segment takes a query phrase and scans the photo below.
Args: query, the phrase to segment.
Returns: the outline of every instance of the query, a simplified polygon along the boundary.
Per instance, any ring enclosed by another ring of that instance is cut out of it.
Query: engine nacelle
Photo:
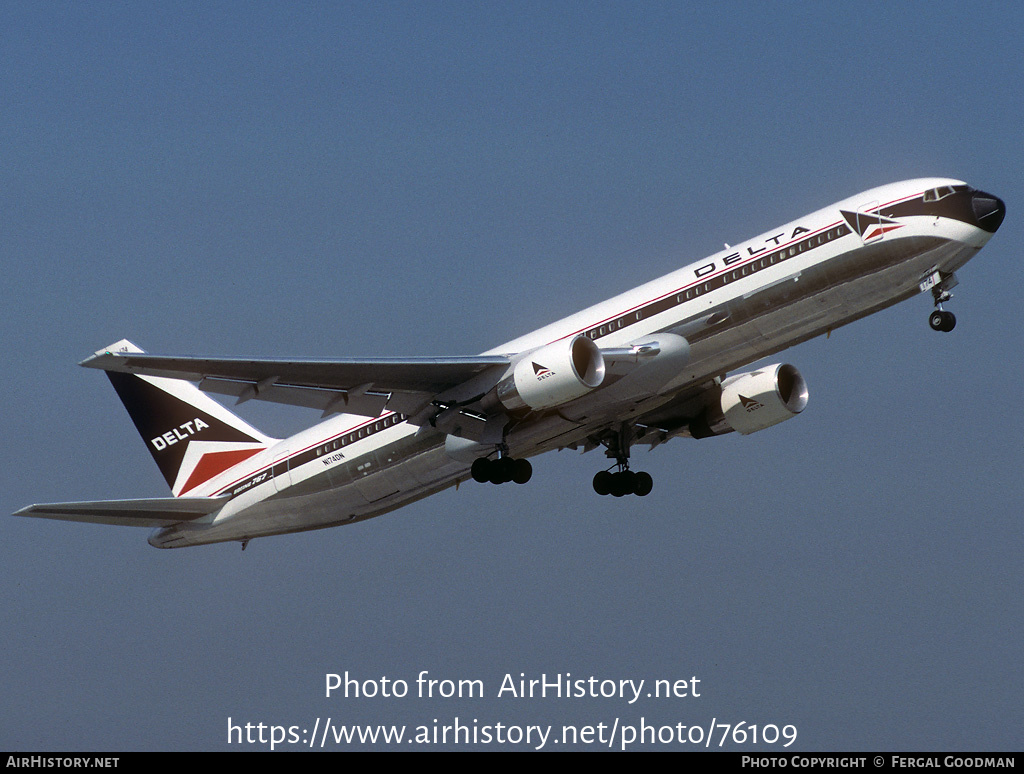
[[[690,435],[696,439],[736,431],[744,435],[768,428],[801,413],[807,405],[809,394],[806,382],[800,373],[794,366],[786,364],[774,364],[754,371],[735,375],[724,380],[721,386],[721,395],[718,404],[711,407],[690,424]]]
[[[589,338],[581,334],[571,339],[564,339],[551,343],[532,352],[517,363],[512,374],[500,382],[495,389],[496,398],[506,410],[513,411],[527,409],[540,410],[558,406],[580,397],[602,385],[606,371],[604,359],[597,345]]]

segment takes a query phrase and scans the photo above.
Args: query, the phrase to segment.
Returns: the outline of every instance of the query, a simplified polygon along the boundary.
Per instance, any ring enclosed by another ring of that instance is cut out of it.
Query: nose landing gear
[[[936,309],[929,316],[929,325],[934,331],[949,332],[955,328],[956,319],[953,313],[943,310],[942,304],[952,298],[952,294],[949,289],[957,285],[957,280],[954,274],[942,275],[939,271],[935,271],[922,285],[930,287]]]

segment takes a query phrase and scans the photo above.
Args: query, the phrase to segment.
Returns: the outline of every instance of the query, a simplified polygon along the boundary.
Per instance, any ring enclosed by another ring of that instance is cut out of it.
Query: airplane
[[[843,200],[476,356],[316,360],[221,359],[148,355],[126,339],[97,352],[80,364],[105,371],[169,486],[173,497],[30,505],[15,515],[72,521],[156,528],[147,542],[163,549],[237,540],[244,550],[250,539],[354,523],[375,517],[466,481],[525,484],[532,476],[531,458],[554,449],[603,450],[609,462],[592,479],[598,495],[647,496],[653,489],[653,477],[630,466],[633,445],[655,447],[675,437],[706,438],[733,432],[752,434],[798,415],[808,404],[808,384],[794,365],[779,363],[734,371],[926,291],[933,297],[929,326],[948,333],[957,321],[944,307],[958,281],[955,273],[985,245],[1005,218],[1002,200],[954,179],[927,178],[882,186]],[[286,439],[269,438],[207,393],[314,408],[322,412],[321,423]]]

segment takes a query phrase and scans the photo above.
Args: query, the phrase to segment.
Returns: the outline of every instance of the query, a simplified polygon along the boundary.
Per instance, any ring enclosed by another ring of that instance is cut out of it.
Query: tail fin
[[[265,435],[202,392],[192,383],[181,380],[108,371],[107,375],[175,496],[186,494],[228,469],[261,452],[277,440]],[[125,339],[98,352],[143,352]]]

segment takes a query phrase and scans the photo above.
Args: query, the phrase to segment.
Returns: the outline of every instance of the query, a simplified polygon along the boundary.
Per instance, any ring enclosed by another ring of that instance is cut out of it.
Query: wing
[[[237,403],[255,399],[318,409],[326,415],[341,412],[376,417],[386,409],[411,416],[418,414],[440,395],[457,391],[454,399],[468,400],[489,390],[508,368],[510,360],[503,356],[391,358],[323,360],[260,360],[233,358],[225,359],[161,356],[128,351],[119,343],[83,361],[82,366],[112,371],[195,381],[203,391],[237,397]]]
[[[160,527],[198,519],[219,510],[226,503],[226,498],[153,498],[149,499],[137,499],[41,504],[32,505],[18,511],[13,515],[61,520],[125,526]]]

